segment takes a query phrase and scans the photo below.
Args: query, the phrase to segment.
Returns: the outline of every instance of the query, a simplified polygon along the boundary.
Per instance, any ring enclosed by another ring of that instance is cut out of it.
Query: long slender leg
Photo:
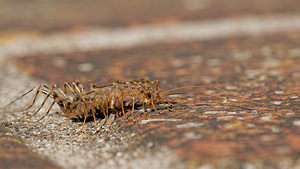
[[[81,93],[84,92],[85,92],[83,85],[79,79],[78,78],[75,82],[75,83],[79,88]]]
[[[103,110],[102,110],[104,114],[106,121],[107,123],[108,121],[108,105],[107,101],[106,101],[103,107]]]
[[[92,110],[92,114],[94,119],[95,133],[97,133],[97,124],[95,114],[95,110],[96,112],[95,108],[93,109]]]
[[[107,116],[106,121],[109,125],[109,129],[110,127],[109,116],[108,118],[109,114],[109,109],[107,104],[106,110],[107,114],[106,118]]]
[[[55,101],[53,101],[53,102],[44,116],[37,120],[32,122],[25,122],[28,124],[32,124],[38,122],[43,119],[47,116],[48,116],[49,113],[52,107],[55,103]]]
[[[75,92],[68,82],[65,82],[64,85],[64,91],[68,97],[67,88],[71,91],[71,92],[73,95],[74,96],[77,94]]]
[[[125,115],[124,107],[123,98],[122,96],[121,100],[121,104],[123,116]]]
[[[54,129],[47,129],[50,130],[58,130],[62,128],[67,124],[71,117],[68,117],[63,124],[63,125],[60,126]]]
[[[32,114],[28,116],[25,116],[21,118],[15,120],[15,121],[20,120],[29,119],[37,114],[44,105],[47,99],[49,98],[50,94],[50,92],[45,98],[41,105],[35,112],[35,113]]]
[[[144,98],[143,100],[143,104],[142,104],[144,116],[146,117],[147,116],[145,110],[145,105],[144,107],[145,103]]]
[[[94,89],[96,87],[92,80],[89,80],[90,88],[90,89]]]
[[[49,89],[46,85],[42,84],[38,87],[38,88],[36,93],[32,102],[27,108],[19,110],[16,110],[10,113],[20,112],[25,111],[29,109],[35,104],[37,97],[40,92],[44,94],[48,94],[49,92],[45,90],[41,90],[42,87],[44,87],[48,89]],[[30,90],[21,96],[17,98],[17,99],[12,102],[7,105],[9,105],[20,99],[26,95],[27,94],[34,90],[35,89],[32,89]]]
[[[132,118],[133,121],[134,116],[133,118],[133,114],[135,106],[135,98],[133,98],[133,102],[131,114]]]
[[[80,130],[79,131],[74,133],[74,134],[78,134],[81,133],[85,125],[87,117],[87,114],[86,116],[87,113],[84,113],[84,121],[82,126]]]
[[[74,81],[73,83],[72,81],[72,86],[76,94],[80,94],[81,93],[79,88]]]
[[[152,105],[155,110],[156,112],[157,110],[154,103],[154,99],[152,97],[151,99],[151,103]]]
[[[65,99],[67,99],[68,98],[66,93],[61,90],[55,83],[52,88],[54,88],[52,90],[56,89],[64,98]]]

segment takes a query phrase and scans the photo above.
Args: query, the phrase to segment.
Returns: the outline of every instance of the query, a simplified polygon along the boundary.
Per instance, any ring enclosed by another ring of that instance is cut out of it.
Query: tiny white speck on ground
[[[273,93],[278,94],[283,94],[285,92],[283,91],[279,91],[277,90]]]
[[[185,132],[185,137],[189,139],[196,139],[194,140],[200,139],[204,136],[203,135],[194,133],[195,132],[187,132],[186,134]]]
[[[78,70],[82,72],[89,72],[93,70],[94,69],[94,65],[91,63],[82,63],[78,65]]]
[[[298,99],[300,97],[298,96],[292,96],[289,98],[294,99]]]
[[[271,116],[266,116],[259,118],[264,121],[270,121],[271,120]]]
[[[300,57],[300,48],[292,48],[294,49],[290,49],[288,54],[293,58],[297,58]]]
[[[281,101],[273,101],[273,104],[275,105],[279,105],[283,102]]]
[[[296,126],[300,126],[300,120],[296,120],[298,121],[293,121],[293,125]]]
[[[218,114],[229,113],[226,111],[208,111],[204,112],[204,114]]]
[[[181,119],[146,119],[148,120],[143,120],[142,119],[141,124],[146,124],[150,122],[175,122],[183,120]]]
[[[201,123],[187,122],[189,123],[185,123],[176,125],[177,128],[186,128],[197,127],[205,125],[204,124],[200,122]]]

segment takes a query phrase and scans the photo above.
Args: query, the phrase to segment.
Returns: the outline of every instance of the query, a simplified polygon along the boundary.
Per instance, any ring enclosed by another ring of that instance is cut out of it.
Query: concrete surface
[[[172,9],[168,6],[171,2],[167,1],[159,9],[156,1],[133,2],[122,7],[116,4],[103,4],[102,9],[113,9],[105,11],[96,7],[100,2],[89,1],[83,8],[79,1],[67,8],[68,1],[63,1],[60,8],[55,8],[60,4],[54,1],[46,4],[9,1],[2,0],[1,11],[6,17],[1,16],[0,29],[0,99],[1,107],[31,88],[37,87],[41,82],[62,84],[66,80],[72,81],[78,78],[84,81],[91,79],[101,84],[121,80],[137,79],[142,77],[161,80],[164,90],[187,85],[203,85],[212,86],[191,90],[201,93],[196,95],[177,95],[167,98],[173,101],[175,111],[168,111],[162,108],[161,113],[149,110],[146,117],[142,115],[140,108],[135,110],[135,119],[131,121],[123,117],[110,120],[112,127],[98,125],[100,132],[96,134],[92,121],[87,123],[81,134],[71,134],[80,129],[82,122],[71,121],[61,130],[49,131],[63,123],[65,119],[58,107],[54,107],[49,116],[38,123],[31,125],[13,121],[32,112],[36,107],[27,112],[16,113],[15,111],[29,104],[33,95],[28,95],[13,105],[0,110],[0,121],[5,128],[1,132],[4,138],[21,138],[20,145],[25,145],[35,153],[25,150],[41,161],[38,166],[56,166],[64,168],[176,168],[223,169],[227,168],[256,169],[272,168],[277,169],[300,168],[299,148],[300,134],[299,94],[300,72],[300,57],[299,41],[300,37],[298,1],[262,1],[244,2],[231,0],[227,2],[195,0],[175,1]],[[79,8],[80,17],[67,13]],[[32,119],[38,119],[46,110],[48,102],[39,114]],[[9,163],[1,163],[0,168],[15,167]],[[25,6],[32,10],[15,13]],[[113,14],[116,9],[126,11],[122,14]],[[9,144],[2,144],[12,148],[17,146]],[[64,16],[55,18],[54,13]],[[1,152],[2,157],[10,154]],[[95,7],[89,9],[88,4]]]

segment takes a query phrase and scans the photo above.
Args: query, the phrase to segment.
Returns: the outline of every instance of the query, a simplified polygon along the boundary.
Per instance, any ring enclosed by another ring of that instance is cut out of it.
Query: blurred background
[[[24,0],[1,0],[0,27],[2,31],[28,31],[48,33],[59,31],[78,31],[92,27],[123,27],[136,26],[146,24],[200,20],[215,19],[227,17],[244,17],[248,15],[263,15],[286,14],[291,14],[299,12],[298,4],[299,0],[288,0],[284,1],[276,0],[255,0],[251,1],[229,0],[224,1],[210,0],[167,0],[163,1],[155,0],[133,0],[129,2],[124,0],[105,1],[101,0],[89,0],[85,1],[71,0],[38,1],[32,0],[28,1]]]
[[[285,1],[275,0],[257,0],[251,1],[229,0],[224,1],[210,0],[134,0],[129,2],[121,0],[107,1],[90,0],[86,1],[69,0],[47,1],[0,0],[0,53],[4,56],[30,56],[21,58],[17,57],[16,62],[21,70],[52,83],[60,83],[66,80],[72,80],[76,78],[93,79],[101,82],[118,80],[127,80],[135,78],[146,77],[153,79],[162,79],[173,76],[185,78],[181,80],[194,83],[208,81],[215,81],[220,78],[216,74],[209,79],[208,64],[217,65],[222,61],[222,57],[229,57],[240,52],[245,55],[249,55],[248,51],[241,50],[227,44],[226,51],[219,50],[222,54],[216,54],[214,59],[211,53],[205,53],[205,48],[210,47],[212,51],[220,41],[211,41],[218,39],[261,35],[276,32],[286,32],[299,29],[298,17],[299,13],[298,0],[289,0]],[[193,49],[189,48],[191,42],[204,41],[210,41],[210,46],[205,43],[195,43]],[[222,73],[232,74],[232,67],[226,69],[222,68]],[[194,76],[187,79],[186,76],[191,76],[191,72],[196,72],[198,77]],[[159,47],[164,43],[167,47]],[[226,56],[226,52],[234,53]],[[269,51],[268,47],[261,50]],[[178,72],[175,76],[173,72]]]
[[[218,96],[225,95],[238,103],[227,106],[226,100],[216,99],[211,102],[210,97],[198,95],[183,96],[178,102],[184,111],[158,114],[150,112],[147,118],[180,119],[174,122],[153,122],[148,124],[119,122],[121,130],[143,136],[137,141],[143,150],[129,149],[139,155],[134,156],[122,145],[112,150],[99,143],[103,138],[99,135],[85,146],[78,142],[79,148],[68,154],[61,153],[70,142],[65,143],[66,138],[74,138],[60,130],[51,134],[63,134],[56,143],[48,132],[44,138],[35,132],[24,133],[16,127],[17,133],[31,146],[54,161],[67,168],[75,167],[80,161],[84,164],[79,167],[88,166],[95,168],[100,162],[112,160],[110,168],[122,168],[122,164],[130,166],[153,166],[144,164],[154,157],[154,163],[160,163],[162,159],[166,160],[166,168],[174,168],[168,162],[167,157],[173,158],[174,153],[184,168],[212,169],[217,168],[241,168],[245,169],[266,168],[299,168],[300,140],[299,102],[300,68],[300,0],[135,0],[88,0],[84,1],[74,0],[0,0],[0,86],[1,100],[8,102],[6,98],[13,98],[31,87],[35,87],[42,81],[51,84],[80,79],[85,82],[90,79],[98,83],[109,83],[119,80],[139,79],[145,77],[152,80],[160,80],[164,89],[190,85],[206,85],[217,86],[227,92],[214,91],[204,88],[197,88],[204,93],[214,92]],[[172,151],[162,156],[146,156],[142,162],[131,160],[153,151],[155,146],[160,150],[162,145]],[[133,148],[137,145],[135,138],[130,135],[127,140]],[[61,117],[54,113],[48,117],[57,123]],[[81,155],[88,158],[82,160],[72,160]],[[37,137],[46,143],[31,141]],[[106,145],[117,145],[122,143],[119,138],[118,142]],[[105,135],[108,140],[115,136]],[[101,148],[93,149],[96,144]],[[54,149],[60,145],[63,149]],[[175,161],[175,167],[179,167]]]

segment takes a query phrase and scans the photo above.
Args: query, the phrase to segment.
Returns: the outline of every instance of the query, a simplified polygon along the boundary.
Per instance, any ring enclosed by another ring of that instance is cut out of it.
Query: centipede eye
[[[152,95],[149,93],[147,93],[147,98],[152,98]]]

